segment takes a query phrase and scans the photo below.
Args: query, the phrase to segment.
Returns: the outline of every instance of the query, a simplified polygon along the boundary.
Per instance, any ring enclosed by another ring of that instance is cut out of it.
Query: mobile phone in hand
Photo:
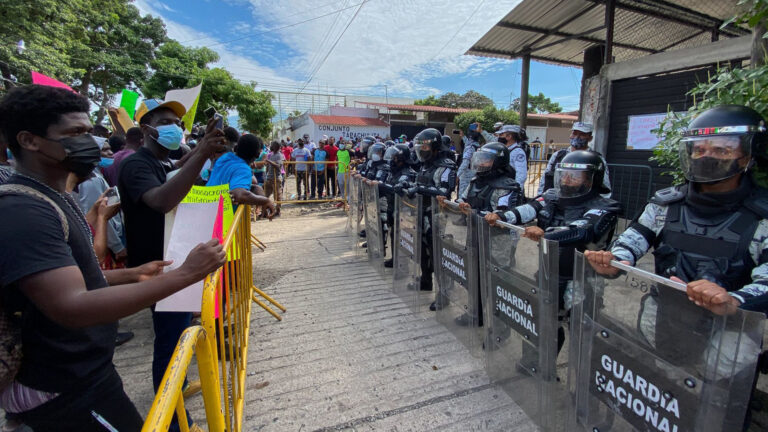
[[[212,118],[216,118],[217,122],[216,123],[216,128],[221,129],[223,128],[223,116],[217,113],[216,109],[212,106],[207,108],[204,112],[206,116],[208,119]]]
[[[121,203],[120,202],[120,198],[116,188],[112,187],[107,190],[105,197],[106,195],[107,199],[107,205],[110,206]]]

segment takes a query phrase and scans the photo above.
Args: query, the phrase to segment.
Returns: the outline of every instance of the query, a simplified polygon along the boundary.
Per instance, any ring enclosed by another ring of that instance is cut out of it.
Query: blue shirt
[[[318,148],[314,152],[314,161],[317,162],[325,162],[327,158],[327,152]],[[325,164],[323,163],[318,163],[314,165],[314,170],[319,172],[320,171],[324,171],[325,169]]]
[[[250,190],[252,182],[252,171],[248,164],[234,153],[228,152],[217,159],[211,171],[207,186],[217,186],[225,184],[229,184],[229,189],[232,190],[239,188]]]

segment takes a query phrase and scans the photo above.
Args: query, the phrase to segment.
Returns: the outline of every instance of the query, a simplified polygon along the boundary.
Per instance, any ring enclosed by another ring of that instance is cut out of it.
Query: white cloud
[[[295,0],[276,2],[269,0],[232,0],[232,2],[250,7],[254,22],[239,21],[233,24],[236,33],[242,35],[253,31],[254,37],[233,43],[224,43],[191,27],[171,20],[158,10],[169,8],[162,3],[149,0],[137,0],[136,4],[142,12],[162,17],[166,23],[169,36],[192,46],[210,45],[222,57],[219,63],[240,79],[257,81],[268,89],[281,90],[301,88],[317,68],[307,89],[326,88],[355,93],[370,91],[380,94],[385,84],[391,94],[418,96],[440,93],[439,89],[424,85],[425,81],[432,78],[464,73],[477,77],[506,65],[507,61],[462,55],[467,49],[515,6],[520,0],[457,2],[449,0],[414,1],[410,0],[367,0],[351,23],[360,0],[349,0],[318,4],[316,0]],[[255,35],[266,30],[290,25],[345,8],[340,12],[296,26],[270,32],[264,35]],[[287,54],[264,48],[271,43],[281,43],[296,52]],[[256,54],[263,60],[269,60],[275,67],[271,69],[253,58]],[[348,28],[332,52],[328,52],[348,23]],[[258,55],[251,48],[259,43]]]
[[[305,81],[321,61],[348,23],[349,28],[314,76],[314,80],[336,86],[388,84],[394,92],[417,95],[425,90],[422,84],[428,78],[465,73],[476,77],[507,62],[503,60],[488,59],[462,55],[468,48],[513,8],[521,0],[483,1],[475,13],[478,2],[458,2],[447,0],[415,1],[403,0],[372,0],[366,2],[351,24],[357,8],[346,9],[324,18],[279,31],[284,43],[296,49],[301,54],[292,60],[292,69],[304,73],[293,75],[294,79]],[[314,0],[298,0],[275,2],[268,0],[250,0],[255,20],[262,20],[261,11],[270,10],[270,21],[277,26],[289,24],[357,4],[361,0],[349,0],[316,8]],[[299,16],[295,11],[307,11]]]

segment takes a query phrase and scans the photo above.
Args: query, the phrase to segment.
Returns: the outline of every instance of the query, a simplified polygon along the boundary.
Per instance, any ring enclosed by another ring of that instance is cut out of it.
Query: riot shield
[[[433,199],[432,208],[432,222],[434,261],[434,272],[438,287],[435,302],[438,308],[437,320],[446,327],[476,356],[481,356],[482,350],[483,332],[479,327],[482,320],[479,314],[479,277],[477,269],[478,263],[475,222],[473,217],[462,212],[456,203],[447,201],[441,206]]]
[[[383,223],[381,219],[378,189],[377,185],[372,185],[362,182],[361,186],[363,201],[367,248],[368,257],[371,264],[380,274],[384,273],[383,261],[385,256]]]
[[[599,431],[651,430],[656,431],[737,431],[742,429],[755,376],[765,316],[733,307],[715,314],[688,301],[684,285],[626,265],[617,278],[607,279],[597,274],[581,254],[577,254],[574,276],[574,304],[571,329],[573,342],[571,346],[569,365],[569,384],[574,402],[569,416],[570,430]]]
[[[478,229],[481,279],[486,333],[485,347],[486,368],[492,381],[500,384],[527,416],[529,421],[543,431],[563,431],[567,391],[565,385],[558,380],[556,365],[558,348],[558,329],[560,325],[558,314],[559,282],[558,243],[542,239],[538,243],[522,236],[524,228],[502,223],[492,227],[479,214],[475,218]]]
[[[349,209],[347,223],[347,231],[348,235],[352,241],[353,252],[357,255],[367,253],[361,246],[365,239],[360,237],[360,233],[363,228],[364,214],[364,203],[362,197],[361,178],[350,177],[349,186]]]
[[[419,308],[419,295],[421,272],[420,262],[422,250],[422,197],[418,195],[411,197],[395,195],[395,242],[393,246],[394,265],[393,292],[398,296],[416,312]]]

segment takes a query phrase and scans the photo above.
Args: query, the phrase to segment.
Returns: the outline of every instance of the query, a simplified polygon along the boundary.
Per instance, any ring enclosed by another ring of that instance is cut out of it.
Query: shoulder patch
[[[591,209],[584,214],[586,215],[590,215],[601,216],[607,212],[606,210],[596,209]]]
[[[515,160],[519,162],[525,162],[526,159],[525,154],[520,154],[516,156]]]
[[[685,198],[687,191],[687,184],[682,186],[675,186],[662,189],[656,192],[649,202],[660,205],[668,205],[682,200]]]

